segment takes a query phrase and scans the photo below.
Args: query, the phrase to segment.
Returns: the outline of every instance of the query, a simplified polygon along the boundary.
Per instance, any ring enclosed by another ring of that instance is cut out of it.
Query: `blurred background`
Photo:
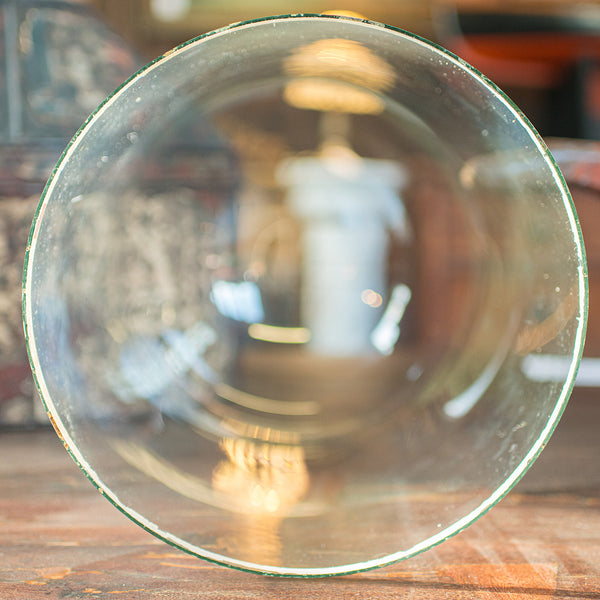
[[[319,13],[327,11],[350,11],[365,18],[408,30],[440,43],[476,67],[506,91],[524,111],[544,136],[558,136],[596,138],[600,133],[600,81],[598,71],[598,58],[600,54],[600,3],[591,1],[553,0],[454,0],[382,0],[375,2],[348,0],[338,3],[327,0],[312,0],[291,2],[272,0],[259,1],[163,0],[93,0],[93,4],[111,25],[147,57],[153,57],[196,35],[234,22],[263,16],[292,13]]]
[[[600,243],[594,230],[600,219],[600,148],[595,141],[600,139],[600,2],[565,0],[455,0],[384,0],[298,1],[293,3],[274,0],[95,0],[66,2],[51,0],[0,0],[0,427],[34,426],[47,421],[30,377],[21,324],[21,272],[29,225],[47,177],[71,136],[103,98],[142,65],[185,40],[233,22],[277,14],[343,11],[411,31],[445,46],[485,74],[512,98],[552,147],[571,188],[584,232],[590,272],[590,318],[586,355],[578,385],[593,387],[600,385],[600,306],[595,301],[600,283]],[[428,270],[440,274],[436,287],[421,295],[429,303],[428,312],[441,312],[431,303],[452,304],[447,298],[460,298],[460,264],[448,269],[440,258],[446,249],[461,246],[450,218],[444,227],[430,228],[431,238],[422,242],[425,256],[438,263]],[[251,130],[247,130],[246,148],[265,143],[266,160],[278,151],[277,135],[253,140]],[[422,190],[436,182],[424,181],[412,189]]]

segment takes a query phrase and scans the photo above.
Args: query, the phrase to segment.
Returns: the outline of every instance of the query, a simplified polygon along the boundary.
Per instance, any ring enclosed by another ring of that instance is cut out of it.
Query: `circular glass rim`
[[[366,19],[330,14],[290,14],[265,17],[238,22],[192,38],[153,60],[132,75],[97,107],[69,142],[53,170],[43,191],[33,219],[24,260],[22,306],[25,341],[35,384],[46,409],[50,422],[73,460],[103,496],[131,520],[155,537],[178,549],[207,561],[235,569],[267,575],[307,578],[346,575],[382,567],[410,558],[439,544],[461,532],[497,504],[520,480],[542,451],[557,425],[572,392],[583,351],[588,315],[588,274],[583,237],[574,204],[566,182],[547,146],[527,118],[503,91],[475,68],[445,48],[423,37],[400,28]],[[345,21],[387,31],[421,45],[445,58],[472,76],[508,107],[527,132],[553,174],[557,188],[561,191],[565,211],[578,253],[579,315],[571,363],[561,391],[547,422],[539,437],[516,468],[494,491],[473,510],[444,529],[407,549],[378,558],[354,563],[321,568],[279,567],[235,559],[200,548],[168,532],[163,531],[148,519],[120,501],[117,495],[104,485],[103,481],[88,462],[70,436],[54,404],[46,385],[36,349],[31,301],[32,273],[40,224],[56,181],[69,157],[75,152],[89,125],[102,113],[136,80],[189,47],[232,31],[278,21],[305,21],[326,19]]]

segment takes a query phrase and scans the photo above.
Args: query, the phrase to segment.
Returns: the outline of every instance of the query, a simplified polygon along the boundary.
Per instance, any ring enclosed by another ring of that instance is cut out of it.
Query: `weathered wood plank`
[[[600,599],[600,436],[596,435],[600,416],[600,402],[593,395],[580,393],[573,400],[551,443],[523,482],[505,500],[467,530],[425,554],[387,568],[351,576],[316,580],[278,579],[243,573],[206,563],[167,546],[130,522],[97,493],[73,464],[52,431],[0,435],[0,586],[0,599],[73,598],[182,599],[194,597],[283,599],[292,598],[410,598],[539,600],[571,598]]]

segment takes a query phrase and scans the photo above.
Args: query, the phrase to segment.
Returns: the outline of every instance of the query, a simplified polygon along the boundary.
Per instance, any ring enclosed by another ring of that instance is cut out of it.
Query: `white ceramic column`
[[[399,165],[390,161],[366,160],[354,155],[333,158],[319,157],[293,159],[280,168],[280,180],[288,187],[287,202],[291,212],[304,223],[301,307],[303,325],[310,330],[309,348],[316,353],[333,356],[360,355],[374,351],[369,337],[385,308],[376,295],[385,303],[387,264],[390,229],[405,237],[410,235],[404,207],[398,193],[405,181],[404,171]]]

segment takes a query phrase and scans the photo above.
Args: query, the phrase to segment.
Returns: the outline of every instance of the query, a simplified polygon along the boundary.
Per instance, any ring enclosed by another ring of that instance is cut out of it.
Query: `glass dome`
[[[424,551],[466,527],[504,496],[529,467],[548,440],[568,400],[582,350],[587,306],[584,249],[568,190],[543,142],[512,103],[480,74],[444,50],[411,34],[366,21],[330,16],[286,16],[238,24],[188,42],[145,67],[102,104],[69,145],[46,188],[33,225],[25,272],[24,320],[33,371],[52,420],[73,457],[100,491],[129,517],[160,538],[194,555],[237,568],[278,575],[317,576],[346,573],[380,566]]]

